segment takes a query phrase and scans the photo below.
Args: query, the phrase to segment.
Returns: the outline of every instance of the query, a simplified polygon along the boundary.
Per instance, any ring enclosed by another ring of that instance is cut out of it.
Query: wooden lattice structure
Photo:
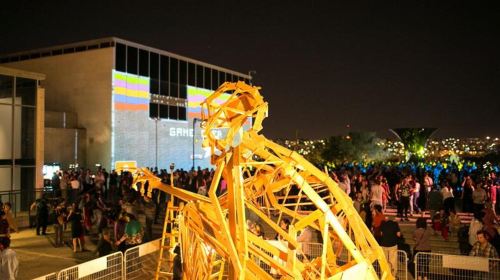
[[[216,167],[215,174],[208,192],[208,197],[192,193],[163,183],[146,169],[138,169],[135,176],[136,181],[149,181],[148,192],[156,188],[184,201],[184,206],[176,209],[169,217],[175,217],[177,225],[168,220],[170,231],[164,235],[162,245],[170,249],[165,240],[175,241],[181,244],[185,279],[221,279],[225,274],[230,279],[272,279],[271,270],[286,279],[393,279],[383,252],[353,206],[352,201],[327,174],[318,169],[298,154],[267,139],[259,133],[262,128],[262,122],[267,115],[268,107],[259,92],[259,88],[241,82],[235,83],[226,82],[202,103],[202,127],[204,131],[204,147],[210,147],[212,156],[211,161]],[[304,255],[296,234],[307,228],[316,230],[322,238],[321,252],[315,256]],[[280,236],[280,241],[269,242],[249,231],[246,224],[247,216],[257,217],[259,224]],[[282,229],[278,224],[285,216],[292,221],[288,231]],[[227,185],[227,193],[217,196],[217,190],[223,177]],[[215,102],[221,94],[230,94],[229,99],[222,104]],[[377,274],[374,264],[379,265],[381,273]],[[168,211],[172,212],[173,206],[170,202]],[[226,265],[229,271],[223,271]],[[159,263],[157,277],[160,271]]]

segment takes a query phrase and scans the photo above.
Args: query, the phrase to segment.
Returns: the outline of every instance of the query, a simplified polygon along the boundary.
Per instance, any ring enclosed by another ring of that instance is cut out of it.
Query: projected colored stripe
[[[123,95],[119,95],[115,94],[114,99],[115,103],[119,103],[138,104],[149,104],[149,99],[133,97]]]
[[[199,117],[200,116],[201,108],[201,103],[205,101],[205,99],[213,93],[213,91],[199,88],[192,87],[188,87],[188,116],[190,116],[189,113],[196,113],[195,117]],[[230,95],[228,94],[224,94],[220,96],[215,100],[215,103],[220,104],[222,104],[229,99]]]
[[[145,91],[136,90],[128,88],[119,87],[115,87],[114,90],[115,95],[122,95],[132,97],[141,98],[149,100],[150,99],[150,95],[149,92]]]
[[[122,110],[137,111],[148,110],[149,108],[149,104],[131,104],[127,103],[115,102],[114,105],[115,110]]]
[[[133,84],[144,85],[148,87],[149,89],[149,78],[145,77],[142,77],[130,74],[114,71],[114,78],[117,82],[119,80],[127,82],[127,84]]]
[[[114,110],[129,110],[133,111],[144,110],[149,110],[150,95],[149,88],[149,78],[116,71],[113,70],[113,88]]]
[[[144,91],[149,92],[149,85],[140,84],[129,84],[125,81],[121,80],[115,80],[114,85],[116,87],[126,88],[128,87],[129,89],[131,85],[133,85],[135,90]]]

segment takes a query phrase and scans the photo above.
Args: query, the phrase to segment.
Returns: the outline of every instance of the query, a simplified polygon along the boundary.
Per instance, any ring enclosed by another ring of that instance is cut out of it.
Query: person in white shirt
[[[448,212],[448,213],[453,211],[455,210],[454,203],[454,196],[450,186],[446,183],[445,184],[441,190],[442,196],[443,196],[443,200],[444,210]]]
[[[10,238],[2,237],[0,240],[0,279],[5,280],[15,280],[17,277],[19,263],[16,254],[14,250],[10,249]]]
[[[420,211],[420,209],[417,203],[419,197],[420,183],[414,178],[412,178],[411,184],[412,188],[410,198],[410,214],[414,215],[413,214],[414,212],[418,214]]]
[[[427,191],[427,193],[430,193],[431,189],[431,188],[433,185],[433,179],[429,176],[428,172],[427,174],[426,172],[423,180],[423,183]]]
[[[383,206],[382,205],[384,204],[382,203],[383,197],[383,188],[382,188],[378,179],[375,179],[375,180],[372,186],[371,187],[371,202],[372,206],[377,205]]]

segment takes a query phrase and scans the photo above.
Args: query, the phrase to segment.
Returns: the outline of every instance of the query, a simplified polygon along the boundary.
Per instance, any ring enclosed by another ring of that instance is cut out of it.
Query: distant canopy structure
[[[395,128],[389,130],[393,133],[401,140],[404,146],[406,153],[406,158],[407,160],[423,158],[425,155],[425,148],[428,140],[431,136],[438,128]]]

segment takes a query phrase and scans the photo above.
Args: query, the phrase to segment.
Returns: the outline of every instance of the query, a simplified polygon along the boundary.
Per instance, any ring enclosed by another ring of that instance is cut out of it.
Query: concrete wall
[[[60,128],[77,128],[78,126],[78,121],[76,113],[64,112],[45,111],[45,126],[47,127]]]
[[[60,163],[63,168],[68,168],[70,164],[78,163],[79,166],[83,166],[86,162],[86,140],[87,138],[85,129],[55,128],[45,127],[45,142],[50,144],[45,146],[45,163]]]
[[[76,113],[78,118],[78,126],[86,129],[87,134],[86,145],[87,149],[86,160],[82,165],[91,167],[98,163],[106,167],[111,167],[111,103],[112,81],[112,71],[114,59],[114,48],[105,48],[76,53],[34,59],[4,64],[4,65],[25,70],[34,71],[46,74],[46,80],[41,83],[46,90],[45,107],[47,111],[63,111]],[[46,138],[46,151],[52,143],[50,139]]]

